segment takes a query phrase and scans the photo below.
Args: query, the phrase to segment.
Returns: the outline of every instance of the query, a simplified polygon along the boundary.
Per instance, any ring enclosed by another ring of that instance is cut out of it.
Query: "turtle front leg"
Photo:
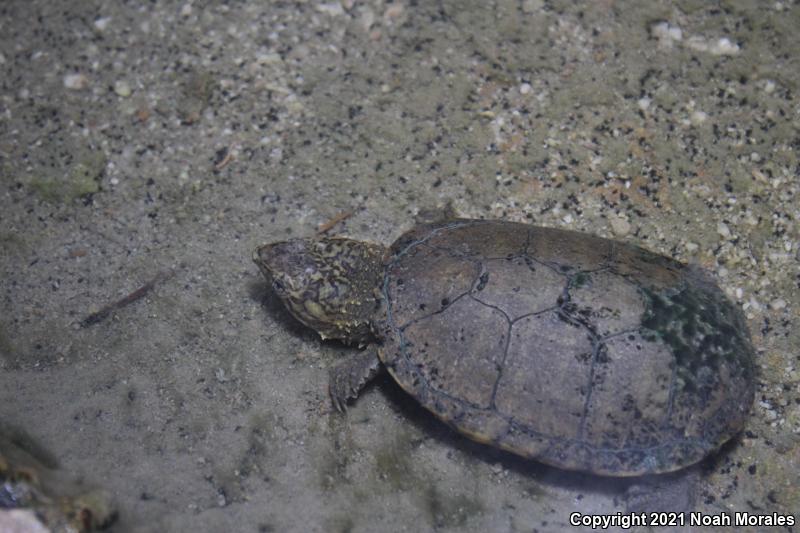
[[[381,367],[380,361],[377,355],[377,350],[375,346],[369,346],[358,354],[331,369],[329,375],[329,392],[334,406],[341,412],[345,411],[347,401],[357,397],[362,388],[377,374]]]

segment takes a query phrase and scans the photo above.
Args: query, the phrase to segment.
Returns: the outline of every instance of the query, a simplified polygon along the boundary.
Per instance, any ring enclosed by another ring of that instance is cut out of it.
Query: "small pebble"
[[[721,38],[714,42],[710,42],[705,38],[701,36],[690,36],[687,40],[685,45],[689,48],[701,52],[706,52],[715,55],[724,55],[728,56],[737,55],[740,51],[739,46],[731,41],[727,38]]]
[[[709,48],[709,52],[715,55],[734,55],[738,54],[740,50],[739,46],[735,43],[731,42],[728,38],[720,38],[717,42],[712,44]]]
[[[256,55],[256,63],[260,65],[281,64],[282,60],[281,56],[277,53],[271,52],[263,52]]]
[[[681,41],[683,37],[680,27],[671,25],[666,22],[660,22],[651,26],[651,33],[659,42],[662,46],[671,47],[675,41]]]
[[[106,30],[108,26],[111,21],[111,17],[101,17],[103,18],[99,18],[94,21],[94,26],[97,30],[102,32],[102,31]]]
[[[701,111],[693,111],[690,116],[690,120],[693,125],[697,126],[703,123],[707,120],[708,116],[705,112]]]
[[[127,82],[122,80],[117,80],[114,85],[114,90],[116,94],[122,97],[127,97],[131,95],[132,91],[130,86]]]
[[[717,225],[717,233],[724,238],[728,239],[731,235],[731,233],[729,227],[723,222],[719,222]]]
[[[384,12],[383,16],[384,20],[389,21],[399,18],[402,14],[404,10],[404,5],[397,3],[389,5]]]
[[[528,83],[522,83],[519,88],[520,93],[522,94],[526,94],[530,93],[531,89],[531,85]]]
[[[81,74],[69,74],[64,77],[63,82],[65,88],[73,90],[81,90],[87,88],[89,85],[89,79],[85,75]]]
[[[532,13],[544,7],[544,0],[523,0],[522,5],[522,11],[525,13]]]
[[[787,305],[787,301],[782,298],[778,298],[778,299],[773,300],[770,304],[771,309],[776,310],[780,310],[784,309]]]
[[[624,236],[628,235],[631,229],[631,225],[626,219],[614,217],[612,218],[610,223],[613,231],[615,235],[620,236]]]
[[[316,4],[316,9],[320,12],[325,13],[332,16],[338,16],[346,14],[344,8],[340,2],[332,2],[330,3]]]
[[[359,20],[359,24],[364,31],[369,31],[375,22],[376,17],[374,12],[369,7],[365,7],[361,13]]]
[[[646,97],[642,97],[644,98],[639,99],[637,103],[638,106],[640,110],[645,111],[648,109],[651,103],[651,99]]]

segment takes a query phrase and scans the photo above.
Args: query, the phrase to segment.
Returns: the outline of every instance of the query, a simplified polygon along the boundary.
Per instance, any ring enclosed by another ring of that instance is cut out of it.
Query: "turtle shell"
[[[384,338],[379,356],[397,382],[431,412],[471,438],[561,468],[605,475],[624,476],[673,471],[697,462],[740,431],[754,398],[754,353],[742,314],[703,271],[632,245],[581,233],[501,221],[460,220],[417,226],[393,243],[387,260],[383,289],[387,315],[380,325]]]

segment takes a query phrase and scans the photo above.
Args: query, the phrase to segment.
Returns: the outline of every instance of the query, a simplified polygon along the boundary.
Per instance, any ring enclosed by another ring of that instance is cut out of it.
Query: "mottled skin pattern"
[[[452,220],[418,226],[398,239],[386,253],[382,247],[345,239],[294,240],[261,247],[255,260],[272,281],[278,293],[296,317],[325,336],[363,344],[376,340],[378,356],[399,385],[437,416],[471,438],[559,467],[605,475],[626,476],[673,471],[694,464],[741,430],[754,397],[754,354],[742,315],[704,272],[634,246],[575,232],[498,221]],[[374,352],[367,350],[331,373],[331,395],[340,408],[379,368]]]
[[[318,332],[323,339],[338,339],[363,346],[372,340],[371,323],[380,305],[380,295],[378,289],[383,279],[382,260],[386,250],[383,246],[341,238],[297,239],[264,245],[254,250],[253,259],[290,312],[300,321]]]

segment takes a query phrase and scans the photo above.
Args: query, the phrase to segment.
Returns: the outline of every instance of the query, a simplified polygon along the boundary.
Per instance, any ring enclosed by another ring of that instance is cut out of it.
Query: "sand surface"
[[[81,484],[108,490],[120,511],[114,531],[368,532],[379,531],[589,531],[569,526],[569,514],[624,512],[623,483],[561,472],[472,443],[440,424],[387,378],[377,379],[343,417],[330,408],[326,372],[350,351],[297,324],[274,298],[249,257],[255,245],[292,236],[312,236],[322,224],[341,219],[329,232],[388,244],[412,225],[416,213],[452,202],[461,215],[532,222],[626,240],[710,269],[726,292],[743,307],[758,354],[758,393],[746,431],[707,466],[696,508],[703,512],[799,513],[800,507],[800,207],[800,55],[800,6],[793,2],[646,2],[474,1],[122,2],[32,0],[0,3],[0,417],[5,435],[35,443]]]

